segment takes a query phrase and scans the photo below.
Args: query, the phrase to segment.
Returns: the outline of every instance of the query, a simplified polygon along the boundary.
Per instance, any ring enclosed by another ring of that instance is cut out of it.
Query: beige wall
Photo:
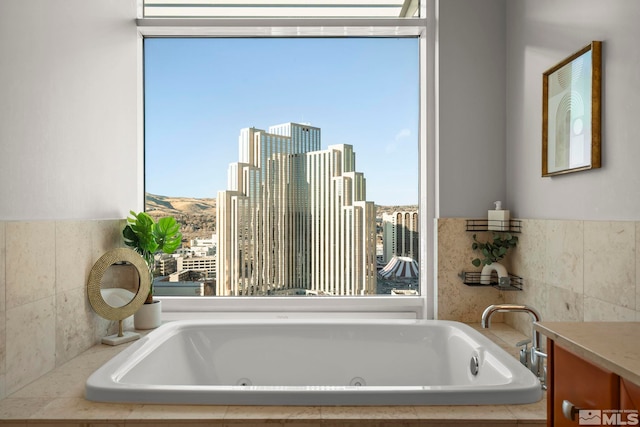
[[[465,286],[458,275],[462,271],[478,271],[470,262],[475,256],[471,248],[473,233],[465,231],[466,219],[438,219],[438,318],[479,323],[483,309],[491,304],[509,302],[531,305],[540,312],[543,320],[552,321],[640,321],[640,255],[636,248],[640,246],[640,221],[523,220],[518,247],[510,253],[505,263],[511,272],[523,278],[523,291],[500,292],[496,289]],[[528,314],[504,314],[504,321],[527,334],[531,329],[531,320]]]
[[[90,269],[98,258],[108,250],[122,245],[121,231],[123,227],[123,220],[41,221],[36,222],[0,221],[0,398],[4,397],[79,354],[99,342],[101,337],[116,332],[116,324],[100,318],[92,310],[87,298],[86,283]]]
[[[558,321],[640,321],[640,256],[636,248],[640,245],[640,222],[634,221],[531,220],[523,220],[523,230],[518,247],[511,258],[513,272],[525,279],[524,291],[509,293],[507,301],[534,305],[541,313],[543,320]],[[524,315],[505,315],[506,321],[524,332],[528,321]]]
[[[471,249],[473,233],[466,232],[466,219],[450,218],[442,218],[438,220],[437,241],[438,271],[437,294],[437,318],[444,320],[454,320],[466,322],[480,322],[483,310],[489,305],[505,302],[504,293],[490,287],[474,287],[465,285],[459,274],[464,271],[475,271],[479,270],[470,263],[476,256]],[[496,317],[495,321],[501,321],[500,317]]]

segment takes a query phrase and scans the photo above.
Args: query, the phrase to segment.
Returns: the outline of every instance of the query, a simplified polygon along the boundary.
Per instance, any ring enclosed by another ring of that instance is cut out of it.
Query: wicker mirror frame
[[[111,320],[122,320],[134,314],[144,303],[150,289],[151,276],[147,265],[143,257],[133,250],[128,248],[117,248],[107,252],[98,259],[92,268],[90,272],[87,284],[87,290],[90,304],[97,313],[104,318]],[[104,299],[101,292],[101,283],[105,272],[110,266],[122,262],[128,262],[136,268],[139,276],[139,282],[138,291],[129,303],[121,307],[114,307],[108,304]]]

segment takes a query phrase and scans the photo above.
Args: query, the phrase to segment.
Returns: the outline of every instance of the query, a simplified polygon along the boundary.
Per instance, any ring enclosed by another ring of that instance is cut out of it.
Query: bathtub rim
[[[260,319],[260,323],[266,325],[293,325],[297,324],[336,325],[352,324],[357,325],[402,325],[431,324],[448,325],[468,334],[488,350],[504,357],[499,359],[509,371],[523,374],[513,378],[501,391],[494,386],[476,386],[468,390],[461,390],[459,386],[366,386],[362,387],[340,386],[239,386],[235,385],[199,386],[195,385],[169,386],[122,383],[117,381],[117,377],[122,375],[167,339],[192,325],[254,325],[257,319],[233,319],[207,319],[181,320],[169,322],[154,330],[112,358],[90,375],[85,384],[85,398],[92,401],[137,403],[217,405],[300,405],[315,406],[419,405],[525,404],[539,401],[543,395],[539,380],[526,368],[499,346],[467,324],[458,321],[415,319],[342,319],[310,318],[298,319]],[[285,396],[296,395],[296,400],[283,403]],[[178,402],[171,395],[177,391],[182,395]],[[455,394],[458,399],[450,398]]]

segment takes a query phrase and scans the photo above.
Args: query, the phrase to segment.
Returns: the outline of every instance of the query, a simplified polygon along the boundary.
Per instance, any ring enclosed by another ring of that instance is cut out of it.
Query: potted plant
[[[153,299],[153,272],[155,265],[155,253],[160,252],[171,254],[180,246],[182,237],[180,230],[180,224],[172,217],[159,218],[157,222],[145,212],[136,213],[131,211],[131,216],[127,218],[127,224],[123,230],[124,243],[133,249],[143,257],[149,269],[151,279],[150,290],[144,305],[134,316],[134,324],[136,329],[150,329],[159,326],[161,322],[161,301]]]
[[[491,279],[491,273],[495,270],[498,274],[500,286],[504,284],[508,287],[509,277],[506,268],[498,262],[505,257],[509,249],[517,246],[518,238],[510,233],[493,233],[492,239],[485,242],[480,242],[477,238],[476,234],[473,235],[472,249],[480,252],[482,256],[472,260],[472,264],[477,267],[483,266],[481,274],[481,284],[489,284]]]

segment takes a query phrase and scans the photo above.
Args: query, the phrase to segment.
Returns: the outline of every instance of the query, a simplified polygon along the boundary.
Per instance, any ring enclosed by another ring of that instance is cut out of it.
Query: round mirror
[[[143,304],[149,292],[151,277],[146,263],[142,257],[132,249],[124,248],[118,248],[107,252],[96,261],[89,275],[87,286],[89,301],[94,310],[101,316],[110,320],[122,320],[134,314]],[[110,282],[118,281],[118,276],[130,276],[125,282],[132,283],[131,274],[136,274],[138,279],[137,286],[113,287],[102,287],[104,275],[111,277]],[[110,267],[119,267],[124,265],[129,268],[115,270]]]
[[[109,306],[114,307],[122,307],[129,303],[135,296],[138,290],[139,284],[139,275],[135,266],[128,262],[117,262],[106,269],[101,282],[101,293],[102,297]]]

